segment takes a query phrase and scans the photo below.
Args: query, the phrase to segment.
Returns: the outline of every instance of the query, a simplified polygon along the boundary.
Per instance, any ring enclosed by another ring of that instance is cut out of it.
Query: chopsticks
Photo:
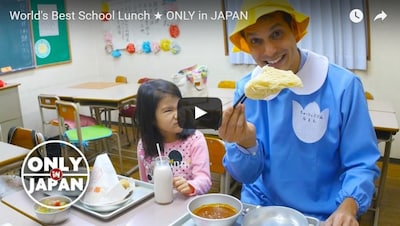
[[[244,95],[246,94],[242,94],[242,95],[236,102],[233,106],[234,110],[239,103],[241,104],[248,98]]]

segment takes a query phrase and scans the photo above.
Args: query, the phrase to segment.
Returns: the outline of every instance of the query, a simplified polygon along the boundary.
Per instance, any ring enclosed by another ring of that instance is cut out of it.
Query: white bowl
[[[98,203],[88,202],[84,197],[79,200],[83,205],[85,207],[88,209],[98,212],[108,212],[113,211],[119,208],[120,208],[129,202],[133,200],[134,195],[135,183],[133,179],[127,179],[130,185],[127,189],[130,192],[122,199],[117,201],[104,203]]]
[[[240,200],[233,196],[219,193],[210,193],[208,194],[200,195],[192,199],[187,205],[187,209],[192,219],[197,226],[224,226],[233,225],[236,221],[239,216],[242,212],[243,208],[243,205]],[[201,217],[193,213],[195,209],[203,205],[212,204],[216,204],[219,203],[226,204],[236,209],[236,214],[230,217],[218,219],[213,219]]]
[[[125,198],[119,201],[112,202],[108,203],[102,203],[98,204],[92,203],[88,203],[86,202],[82,199],[79,200],[85,207],[91,210],[98,212],[108,212],[113,211],[123,206],[132,199],[133,195],[134,195],[133,190],[125,197]]]
[[[47,208],[40,205],[36,203],[34,206],[34,209],[39,221],[40,221],[44,224],[57,224],[62,222],[68,219],[70,210],[70,206],[65,207],[60,209]],[[67,203],[71,203],[72,201],[69,197],[65,196],[50,196],[42,198],[38,201],[47,205],[51,205],[49,203],[57,201],[63,202],[67,204]]]
[[[294,225],[299,226],[308,226],[309,224],[307,218],[303,214],[296,210],[288,207],[280,206],[266,206],[258,208],[249,211],[244,217],[242,223],[243,226],[252,226],[265,225],[288,226]]]

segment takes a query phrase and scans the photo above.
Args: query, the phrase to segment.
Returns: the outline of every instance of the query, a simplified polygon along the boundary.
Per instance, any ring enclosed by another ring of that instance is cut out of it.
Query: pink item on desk
[[[97,124],[97,120],[92,117],[86,115],[82,115],[81,113],[80,117],[81,127],[92,126]],[[76,128],[76,125],[74,121],[70,120],[63,121],[67,127],[67,128],[72,129]],[[58,123],[58,120],[56,119],[54,119],[54,123]]]

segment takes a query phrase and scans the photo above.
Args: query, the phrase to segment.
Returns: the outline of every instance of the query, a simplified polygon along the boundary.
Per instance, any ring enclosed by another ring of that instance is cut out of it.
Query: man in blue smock
[[[299,49],[296,43],[306,34],[309,17],[297,11],[284,0],[245,0],[241,11],[248,11],[248,20],[239,20],[234,31],[229,38],[237,49],[251,54],[258,65],[253,71],[238,81],[234,98],[235,102],[244,92],[244,86],[250,79],[259,75],[265,65],[280,69],[293,71],[302,80],[303,88],[287,88],[262,100],[247,99],[244,103],[224,111],[222,124],[219,130],[220,137],[226,141],[226,154],[223,161],[225,167],[235,180],[243,183],[241,199],[244,203],[266,206],[277,205],[291,207],[309,216],[313,216],[325,221],[325,225],[358,225],[357,218],[369,208],[375,190],[374,181],[380,174],[375,162],[380,158],[376,136],[369,115],[361,81],[355,74],[337,65],[328,62],[327,58],[307,50]]]

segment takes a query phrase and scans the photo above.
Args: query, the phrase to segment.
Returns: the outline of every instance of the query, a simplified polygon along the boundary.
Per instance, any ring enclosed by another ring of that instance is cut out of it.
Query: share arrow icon
[[[384,20],[387,16],[387,14],[382,10],[380,13],[375,16],[374,21],[379,20],[377,19],[381,19],[381,21],[385,21]]]
[[[196,106],[195,107],[194,111],[195,113],[195,119],[197,119],[205,115],[206,113],[207,115],[207,112],[200,108]]]

